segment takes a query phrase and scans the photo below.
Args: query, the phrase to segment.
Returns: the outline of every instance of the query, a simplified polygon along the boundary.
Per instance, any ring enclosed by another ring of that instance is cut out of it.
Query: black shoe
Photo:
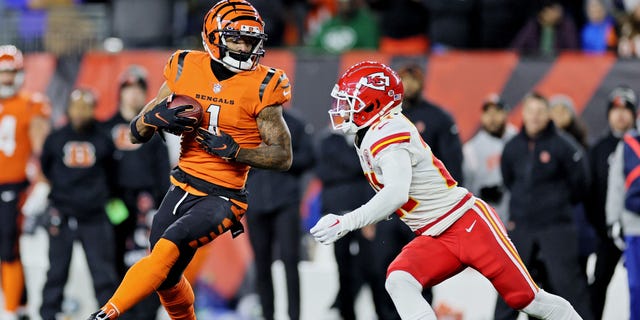
[[[104,311],[100,310],[96,312],[95,312],[89,316],[90,317],[86,320],[109,320],[111,319]]]

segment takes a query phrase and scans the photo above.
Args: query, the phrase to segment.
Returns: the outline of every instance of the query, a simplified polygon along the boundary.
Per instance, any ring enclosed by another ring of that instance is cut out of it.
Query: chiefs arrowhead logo
[[[385,91],[385,88],[390,85],[390,78],[382,72],[376,72],[361,78],[359,82],[360,85],[371,88],[375,90]]]

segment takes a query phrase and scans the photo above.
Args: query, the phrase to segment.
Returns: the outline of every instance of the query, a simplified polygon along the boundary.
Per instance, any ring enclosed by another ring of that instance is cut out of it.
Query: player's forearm
[[[290,168],[292,161],[292,153],[291,148],[279,145],[261,145],[256,148],[240,148],[237,155],[236,160],[238,162],[244,163],[257,168],[285,171]]]
[[[349,213],[344,216],[345,226],[348,230],[354,230],[359,229],[367,225],[373,224],[386,218],[408,201],[412,175],[410,155],[404,150],[399,150],[391,154],[386,154],[381,161],[381,168],[383,172],[385,186],[372,198],[366,203],[357,209]]]

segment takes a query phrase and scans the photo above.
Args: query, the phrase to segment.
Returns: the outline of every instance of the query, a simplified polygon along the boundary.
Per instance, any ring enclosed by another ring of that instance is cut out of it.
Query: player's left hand
[[[235,141],[231,136],[218,129],[216,134],[210,132],[204,128],[200,127],[195,138],[200,145],[207,153],[218,156],[228,161],[235,160],[240,149],[239,145]]]
[[[327,214],[319,220],[316,224],[310,231],[314,238],[319,242],[326,245],[333,243],[344,236],[348,231],[345,227],[343,220],[343,216],[339,216],[334,214]]]

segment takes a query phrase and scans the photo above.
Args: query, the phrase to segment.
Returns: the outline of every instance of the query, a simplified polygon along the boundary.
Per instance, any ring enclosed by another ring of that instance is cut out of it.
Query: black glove
[[[503,192],[501,187],[496,185],[497,186],[492,186],[484,187],[480,189],[480,197],[484,200],[490,203],[499,203],[503,196]]]
[[[217,134],[214,134],[205,129],[200,127],[197,132],[196,140],[207,153],[218,156],[226,160],[235,160],[239,151],[240,147],[231,136],[220,130],[217,130]]]
[[[185,131],[192,131],[197,122],[197,119],[178,116],[177,114],[187,109],[194,108],[190,105],[182,105],[169,109],[168,104],[174,95],[172,94],[157,104],[150,110],[143,115],[142,120],[144,124],[153,127],[157,130],[162,130],[178,135]]]

